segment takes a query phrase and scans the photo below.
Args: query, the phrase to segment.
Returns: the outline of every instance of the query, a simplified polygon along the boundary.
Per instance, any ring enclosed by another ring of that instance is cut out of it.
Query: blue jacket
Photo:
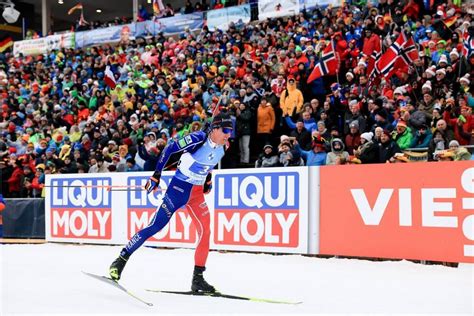
[[[316,153],[312,150],[308,151],[303,150],[299,145],[294,146],[300,153],[306,162],[306,166],[322,166],[326,164],[326,160],[327,154],[326,152],[322,152]]]

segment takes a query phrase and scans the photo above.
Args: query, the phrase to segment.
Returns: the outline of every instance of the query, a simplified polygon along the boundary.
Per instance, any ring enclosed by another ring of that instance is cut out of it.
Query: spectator
[[[303,120],[298,120],[298,121],[295,126],[295,128],[290,134],[291,137],[295,138],[299,145],[305,150],[310,150],[311,148],[311,141],[312,141],[310,132],[306,129]]]
[[[234,105],[236,106],[236,127],[237,137],[239,138],[240,162],[244,164],[248,164],[250,160],[250,146],[251,134],[252,132],[251,127],[253,116],[252,112],[246,107],[245,103],[240,103],[239,101],[235,101]]]
[[[381,139],[380,143],[378,144],[379,148],[379,152],[378,156],[380,164],[381,163],[394,162],[395,157],[394,159],[395,154],[400,153],[402,153],[397,143],[392,139],[389,131],[384,129]]]
[[[306,151],[301,148],[298,143],[294,143],[296,148],[301,154],[306,163],[305,166],[322,166],[326,164],[327,156],[325,149],[326,143],[324,139],[320,137],[315,138],[317,139],[313,139],[312,146],[312,150]]]
[[[273,108],[270,103],[263,100],[258,108],[257,117],[257,140],[258,144],[262,144],[261,149],[263,145],[271,142],[271,134],[274,128],[275,124],[275,116]]]
[[[360,135],[358,121],[354,121],[349,124],[349,133],[350,134],[346,135],[345,142],[347,151],[349,155],[353,155],[354,154],[354,150],[358,148],[359,147],[361,143],[360,139]]]
[[[370,164],[379,162],[379,158],[378,156],[379,152],[378,147],[373,141],[373,136],[374,136],[372,132],[368,132],[361,134],[361,144],[357,150],[354,150],[354,155],[360,160],[362,164]]]
[[[347,161],[349,158],[349,153],[343,149],[345,149],[345,148],[344,144],[341,139],[337,138],[334,138],[331,142],[331,150],[327,155],[326,161],[326,165],[333,165],[340,164],[342,160],[343,162]]]
[[[126,171],[127,172],[134,172],[143,171],[143,169],[139,167],[136,163],[136,161],[132,158],[128,158],[126,161],[127,166]]]
[[[456,161],[471,160],[471,155],[468,150],[464,147],[461,147],[458,141],[454,140],[452,140],[449,144],[449,150],[453,152],[454,154],[454,159],[452,160]]]
[[[427,125],[422,125],[415,133],[415,134],[411,143],[409,147],[412,148],[428,148],[432,138],[432,134],[430,130]]]
[[[285,166],[283,167],[292,166],[303,166],[304,162],[297,150],[294,150],[293,147],[290,142],[285,140],[279,146],[279,159],[280,165]]]
[[[413,136],[411,130],[404,121],[402,121],[402,120],[398,122],[396,127],[396,131],[394,131],[394,139],[402,151],[403,150],[409,148],[409,147],[412,143]]]
[[[286,90],[281,93],[280,102],[280,106],[283,111],[283,116],[287,115],[292,116],[301,111],[303,105],[304,99],[303,101],[303,96],[300,90],[296,88],[296,82],[294,76],[290,75],[288,78],[288,82]]]
[[[260,157],[256,160],[255,165],[256,168],[267,167],[274,167],[278,166],[279,162],[279,156],[275,154],[273,150],[273,146],[269,144],[266,144],[263,149],[263,153],[258,156]]]
[[[5,209],[5,201],[2,194],[0,192],[0,237],[3,237],[3,212]]]
[[[13,198],[17,198],[21,197],[21,190],[23,182],[24,174],[21,161],[15,158],[10,161],[11,166],[13,167],[13,171],[10,177],[7,181],[7,182],[9,186],[9,196]]]

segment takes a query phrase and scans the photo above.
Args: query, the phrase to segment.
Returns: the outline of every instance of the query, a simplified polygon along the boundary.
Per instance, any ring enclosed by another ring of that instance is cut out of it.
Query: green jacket
[[[398,133],[395,137],[395,140],[401,150],[404,150],[410,147],[411,144],[413,139],[413,135],[410,127],[407,127],[403,134],[399,135]]]

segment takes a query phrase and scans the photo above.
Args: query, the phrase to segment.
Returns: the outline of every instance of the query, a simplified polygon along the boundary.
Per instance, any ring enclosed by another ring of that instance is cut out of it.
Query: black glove
[[[212,175],[213,174],[209,173],[206,178],[205,182],[203,186],[203,192],[204,194],[208,194],[211,191],[212,187]]]
[[[152,177],[149,178],[145,186],[145,190],[149,193],[156,190],[158,187],[161,176],[161,172],[157,171],[155,171]]]

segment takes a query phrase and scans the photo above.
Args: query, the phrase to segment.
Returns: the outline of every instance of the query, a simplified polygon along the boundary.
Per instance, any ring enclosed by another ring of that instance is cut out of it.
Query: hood
[[[331,150],[338,153],[343,152],[345,148],[345,146],[341,139],[339,138],[334,138],[331,142]],[[334,147],[334,145],[338,143],[339,145],[340,143],[340,149],[338,150],[337,151]]]

